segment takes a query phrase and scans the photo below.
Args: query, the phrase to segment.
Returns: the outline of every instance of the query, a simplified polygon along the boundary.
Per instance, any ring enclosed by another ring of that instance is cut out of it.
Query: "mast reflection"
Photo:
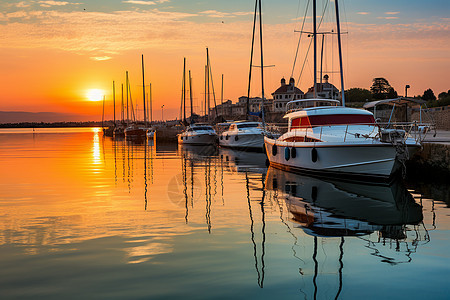
[[[295,174],[272,168],[269,168],[265,181],[266,189],[271,192],[274,200],[284,199],[284,203],[288,211],[291,225],[285,223],[292,235],[298,227],[307,235],[303,239],[310,235],[313,240],[311,259],[313,265],[309,269],[312,273],[313,299],[322,298],[319,294],[320,285],[318,284],[320,275],[327,273],[321,265],[318,250],[318,245],[337,246],[339,254],[336,258],[337,270],[329,271],[338,275],[338,284],[335,295],[335,300],[339,297],[343,288],[344,254],[344,247],[345,239],[349,237],[357,238],[366,242],[371,255],[380,258],[380,262],[392,264],[407,263],[412,261],[412,255],[416,250],[420,242],[428,243],[429,237],[423,224],[422,207],[414,201],[413,197],[401,183],[395,182],[390,185],[374,185],[334,180],[324,180],[312,177]],[[301,261],[305,268],[300,268],[300,273],[303,277],[308,270],[308,261]],[[297,244],[297,240],[302,238],[300,234],[293,243]],[[283,210],[280,204],[280,217]]]

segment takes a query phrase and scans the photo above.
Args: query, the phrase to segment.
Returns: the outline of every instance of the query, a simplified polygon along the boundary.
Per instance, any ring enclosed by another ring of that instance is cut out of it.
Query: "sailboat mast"
[[[123,86],[123,82],[121,85],[121,115],[122,125],[124,122],[124,99]]]
[[[260,47],[261,75],[261,90],[262,94],[261,107],[262,120],[264,132],[265,132],[265,123],[264,104],[264,96],[265,98],[264,91],[264,71],[263,52],[263,43],[262,36],[263,38],[262,29],[262,17],[261,0],[259,0],[259,8],[260,36]]]
[[[224,117],[224,113],[223,100],[223,82],[224,76],[222,73],[221,80],[221,102],[222,114],[222,118]]]
[[[182,83],[183,89],[183,122],[186,123],[186,58],[184,58],[183,71],[183,85]]]
[[[317,33],[316,14],[316,0],[313,0],[313,37],[314,65],[314,98],[317,98]]]
[[[153,122],[152,117],[152,85],[150,82],[149,87],[149,91],[150,97],[149,95],[150,101],[150,123],[152,123]]]
[[[204,106],[203,104],[204,112],[205,120],[206,122],[207,110],[207,103],[206,105],[207,101],[207,67],[205,64],[205,73],[204,90]]]
[[[189,69],[189,84],[190,100],[190,115],[191,113],[190,121],[191,125],[193,122],[193,105],[192,88],[192,83],[191,72]]]
[[[146,111],[145,94],[145,86],[144,69],[144,62],[143,53],[141,56],[142,73],[143,91],[143,106],[144,122],[145,126],[147,124]]]
[[[207,68],[206,72],[207,76],[207,98],[208,106],[207,104],[208,112],[208,122],[210,117],[209,115],[210,107],[210,77],[209,60],[209,52],[208,48],[206,48],[207,56],[207,64],[206,68]]]
[[[126,104],[127,108],[127,124],[128,124],[130,119],[129,118],[129,105],[128,88],[129,84],[128,71],[126,71],[126,100],[127,106]]]
[[[105,100],[105,96],[103,96],[103,100],[102,111],[102,130],[104,126],[104,114]]]
[[[250,62],[249,75],[248,90],[246,102],[246,118],[248,119],[250,109],[249,108],[249,103],[251,84],[252,67],[253,61],[254,41],[255,36],[256,20],[257,16],[258,0],[255,0],[254,20],[253,21],[252,41],[251,51]]]
[[[114,128],[116,125],[116,112],[115,97],[115,83],[113,80],[113,107],[114,123]]]
[[[338,40],[339,58],[340,67],[341,87],[342,106],[345,106],[345,91],[344,86],[343,67],[342,52],[341,37],[340,22],[339,15],[339,11],[338,0],[335,0],[336,21],[337,25],[337,34]]]

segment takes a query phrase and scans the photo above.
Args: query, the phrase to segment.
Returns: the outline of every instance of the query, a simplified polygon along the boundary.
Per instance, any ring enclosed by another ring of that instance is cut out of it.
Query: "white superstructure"
[[[228,129],[220,134],[219,139],[219,145],[222,147],[234,148],[246,150],[246,149],[257,150],[263,150],[264,144],[264,137],[263,133],[262,124],[258,122],[244,121],[237,121],[231,123]]]
[[[196,123],[198,124],[192,124],[187,127],[185,131],[178,135],[178,143],[183,144],[205,145],[209,145],[217,143],[217,135],[214,129],[210,125],[206,124]]]

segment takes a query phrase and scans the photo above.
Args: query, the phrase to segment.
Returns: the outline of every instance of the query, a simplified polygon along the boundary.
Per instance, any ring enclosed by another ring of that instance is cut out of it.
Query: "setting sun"
[[[91,101],[100,101],[102,100],[104,95],[104,91],[100,89],[92,89],[88,90],[86,95],[88,100]]]

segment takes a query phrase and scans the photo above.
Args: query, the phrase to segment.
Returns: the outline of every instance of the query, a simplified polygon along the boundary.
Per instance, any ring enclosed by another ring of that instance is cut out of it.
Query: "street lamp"
[[[407,98],[407,91],[409,87],[410,89],[410,85],[406,85],[405,88],[405,98]]]
[[[161,106],[162,112],[161,110],[162,116],[162,121],[164,121],[163,115],[164,109],[164,105]]]

